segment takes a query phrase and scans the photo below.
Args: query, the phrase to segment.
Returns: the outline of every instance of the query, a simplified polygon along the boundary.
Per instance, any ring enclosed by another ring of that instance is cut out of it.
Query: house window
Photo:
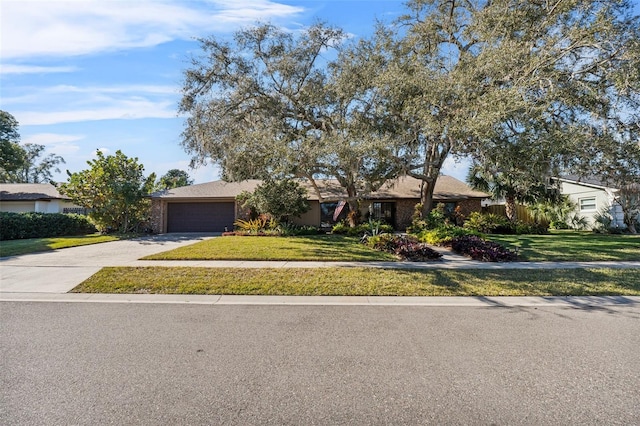
[[[444,213],[446,217],[450,219],[454,219],[455,217],[455,210],[457,203],[455,202],[446,202],[448,203],[444,203]]]
[[[379,220],[393,226],[394,224],[395,203],[389,202],[372,202],[371,218],[375,220]]]
[[[596,210],[596,199],[595,197],[591,197],[589,198],[583,198],[579,200],[580,207],[580,211],[592,211]]]
[[[345,219],[349,211],[349,206],[343,201],[341,202],[333,202],[321,203],[320,207],[321,209],[321,225],[324,227],[332,226],[332,225]]]
[[[88,215],[89,211],[89,209],[85,208],[63,208],[63,213],[66,214],[71,214]]]

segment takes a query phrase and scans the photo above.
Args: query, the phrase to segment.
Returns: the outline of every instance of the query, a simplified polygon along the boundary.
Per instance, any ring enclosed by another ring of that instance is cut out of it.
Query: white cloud
[[[175,105],[173,102],[154,102],[142,99],[137,101],[133,99],[120,101],[115,105],[101,107],[93,105],[89,108],[83,109],[73,109],[62,111],[47,111],[43,112],[33,111],[22,112],[18,111],[13,114],[21,125],[25,126],[32,125],[46,125],[66,123],[119,119],[168,118],[176,118]]]
[[[67,105],[74,102],[73,96],[77,102],[81,100],[85,103],[89,100],[108,100],[110,96],[115,95],[123,94],[133,98],[158,97],[174,97],[179,95],[179,88],[172,85],[129,85],[107,86],[92,86],[57,85],[46,87],[25,87],[13,88],[13,92],[21,94],[14,96],[4,94],[3,99],[3,105],[12,105],[28,103],[35,104],[42,104],[49,100],[49,103],[53,105],[64,99],[64,104]]]
[[[4,61],[24,58],[72,56],[140,47],[151,47],[171,40],[189,39],[216,31],[233,30],[240,24],[251,24],[258,20],[266,21],[294,16],[302,12],[302,8],[264,0],[231,1],[227,0],[191,1],[165,1],[159,0],[113,1],[98,0],[86,1],[48,1],[2,0],[1,35],[3,42],[0,48],[0,53]]]
[[[4,75],[13,74],[33,74],[56,73],[68,73],[78,71],[78,67],[66,66],[46,66],[26,65],[4,64],[0,64],[0,74]]]
[[[82,135],[74,135],[50,133],[38,133],[22,138],[22,143],[31,143],[46,146],[48,152],[54,153],[63,157],[66,155],[71,155],[75,154],[80,150],[80,146],[73,143],[83,140],[86,136]]]
[[[3,106],[10,110],[21,126],[54,124],[116,119],[167,118],[177,118],[178,89],[174,86],[159,85],[87,86],[83,87],[71,85],[57,85],[49,87],[41,88],[26,87],[12,90],[20,95],[3,97]],[[27,110],[20,109],[23,104],[31,108]],[[41,107],[34,108],[35,104]]]

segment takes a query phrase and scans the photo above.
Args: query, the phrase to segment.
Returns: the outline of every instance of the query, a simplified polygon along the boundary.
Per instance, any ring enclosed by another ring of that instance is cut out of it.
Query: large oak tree
[[[471,154],[486,173],[499,172],[516,178],[517,167],[529,163],[529,170],[550,174],[581,152],[575,143],[593,128],[593,120],[621,119],[626,111],[618,107],[623,97],[627,105],[636,105],[638,89],[638,18],[630,16],[631,6],[625,1],[541,0],[537,1],[511,0],[483,1],[463,0],[413,0],[408,3],[409,13],[398,21],[396,31],[378,31],[377,43],[388,50],[390,59],[375,85],[389,101],[388,116],[397,124],[388,128],[396,135],[398,160],[406,173],[423,181],[422,200],[425,210],[431,209],[433,189],[445,159],[450,155]],[[533,183],[544,183],[549,176],[540,175]],[[530,175],[521,185],[533,184]]]
[[[221,166],[223,179],[235,181],[251,178],[268,179],[276,177],[306,178],[317,188],[316,179],[335,178],[346,191],[351,208],[356,208],[359,198],[366,192],[376,189],[394,174],[387,153],[389,144],[369,125],[367,111],[374,99],[360,96],[359,86],[350,84],[352,76],[344,76],[345,67],[332,61],[345,37],[342,31],[322,24],[316,24],[298,34],[292,34],[268,24],[238,31],[232,44],[212,37],[200,40],[203,55],[194,59],[186,71],[180,111],[188,116],[183,134],[183,145],[197,163],[211,161]]]

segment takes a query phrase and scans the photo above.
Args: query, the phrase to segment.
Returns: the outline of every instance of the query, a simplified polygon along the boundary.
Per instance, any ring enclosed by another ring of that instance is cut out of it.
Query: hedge
[[[75,214],[39,213],[16,213],[0,212],[0,240],[28,239],[29,238],[42,238],[73,235],[81,235],[95,233],[96,229],[86,216]]]

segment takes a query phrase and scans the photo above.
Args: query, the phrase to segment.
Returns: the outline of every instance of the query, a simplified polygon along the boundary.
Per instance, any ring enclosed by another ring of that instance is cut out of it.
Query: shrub
[[[542,223],[526,223],[521,221],[511,222],[504,216],[493,214],[483,214],[478,212],[474,212],[469,215],[464,225],[464,228],[486,234],[545,234],[549,231],[547,225]]]
[[[297,225],[289,222],[285,222],[278,225],[275,229],[281,236],[288,236],[311,235],[315,235],[320,232],[319,228],[313,226],[305,225]]]
[[[291,217],[297,217],[310,210],[307,191],[297,180],[287,179],[281,180],[267,180],[256,187],[253,193],[245,192],[238,195],[237,199],[243,207],[253,209],[259,213],[268,215],[274,218],[279,222],[285,222]]]
[[[333,226],[332,233],[337,234],[341,234],[351,236],[356,236],[373,235],[383,233],[392,233],[394,228],[390,225],[382,223],[375,221],[370,223],[362,224],[352,227],[342,222],[341,222]]]
[[[610,212],[608,208],[601,208],[594,216],[595,221],[592,227],[592,230],[597,233],[620,234],[625,233],[625,228],[619,227],[615,222],[613,217]]]
[[[451,225],[447,225],[431,230],[424,230],[417,235],[418,240],[433,245],[449,245],[453,238],[468,235],[482,236],[483,234],[477,231],[456,226]]]
[[[488,262],[501,262],[516,261],[516,254],[499,244],[494,242],[486,241],[477,236],[470,235],[454,238],[451,243],[452,250],[457,253],[469,256],[473,259]]]
[[[95,233],[96,229],[86,216],[74,214],[21,213],[12,213],[2,212],[0,215],[0,240],[26,239],[29,238],[44,238],[60,236],[79,235]]]
[[[347,234],[349,228],[348,224],[347,226],[344,222],[340,222],[335,224],[332,228],[331,232],[335,234]]]
[[[472,212],[468,217],[464,225],[464,228],[484,233],[512,233],[514,231],[508,232],[511,228],[513,226],[509,220],[505,217],[491,213],[487,214],[483,214],[478,212]],[[502,232],[496,232],[498,231],[504,231]]]
[[[266,215],[262,215],[255,219],[239,219],[234,222],[234,227],[235,225],[237,231],[240,231],[240,233],[255,234],[268,232],[276,230],[277,223],[274,219]]]
[[[448,221],[445,211],[445,205],[442,203],[438,203],[436,207],[429,212],[426,216],[422,216],[422,204],[416,204],[412,218],[412,224],[407,228],[407,232],[411,234],[418,234],[423,231],[435,229],[447,225]]]
[[[548,233],[548,228],[545,224],[537,223],[526,223],[521,221],[517,221],[515,225],[515,232],[517,235],[521,235],[525,234],[530,235],[534,234],[541,235]]]
[[[380,251],[388,252],[396,255],[403,260],[412,261],[420,261],[441,259],[442,255],[429,247],[427,244],[419,242],[415,237],[404,235],[397,235],[386,233],[369,237],[365,239],[365,243],[370,247]]]
[[[306,226],[298,225],[288,222],[279,223],[274,219],[267,215],[261,215],[255,219],[239,219],[234,222],[236,229],[232,232],[226,232],[222,234],[223,236],[232,235],[246,236],[253,235],[263,236],[267,235],[272,236],[286,236],[309,235],[315,235],[320,232],[319,228],[312,226]]]

